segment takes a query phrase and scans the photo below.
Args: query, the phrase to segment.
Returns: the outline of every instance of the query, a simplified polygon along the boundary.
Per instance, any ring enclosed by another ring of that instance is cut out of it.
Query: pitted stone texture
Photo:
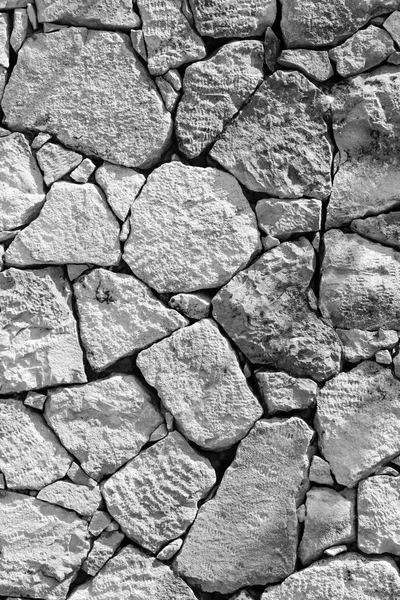
[[[39,22],[55,22],[68,25],[104,29],[132,29],[140,26],[140,18],[133,10],[131,0],[84,0],[75,1],[66,3],[64,0],[36,0],[36,4]]]
[[[81,277],[73,284],[79,318],[81,339],[91,366],[96,371],[103,370],[121,358],[128,356],[152,344],[176,330],[188,324],[187,320],[177,312],[164,306],[146,285],[131,275],[112,272],[104,269],[96,269]]]
[[[96,170],[95,177],[97,183],[103,190],[106,196],[108,202],[116,216],[122,221],[127,218],[130,208],[145,182],[145,177],[141,174],[132,169],[105,162]]]
[[[340,370],[341,348],[339,340],[333,329],[328,326],[310,309],[307,298],[307,291],[314,273],[315,263],[314,250],[307,239],[303,238],[297,242],[287,242],[265,253],[248,269],[240,273],[221,289],[213,299],[213,315],[230,337],[253,363],[267,364],[287,371],[295,375],[311,377],[319,381],[329,378]]]
[[[127,546],[115,557],[110,560],[95,578],[76,588],[70,596],[70,600],[130,600],[134,598],[138,600],[173,600],[196,600],[196,596],[185,582],[179,577],[173,574],[170,568],[162,563],[148,556],[133,546]]]
[[[329,59],[329,55],[327,51],[320,51],[304,49],[300,49],[298,50],[283,50],[278,59],[278,64],[284,67],[295,69],[300,71],[307,76],[314,79],[319,82],[325,81],[334,75],[334,71],[331,63]]]
[[[206,52],[203,41],[191,26],[181,9],[182,0],[137,0],[137,4],[143,24],[142,29],[147,52],[147,61],[149,70],[152,75],[161,75],[170,69],[177,68],[185,63],[200,60],[206,56]]]
[[[370,241],[356,234],[345,234],[338,230],[332,230],[325,234],[323,239],[325,251],[321,269],[320,296],[319,305],[322,315],[336,327],[350,329],[376,330],[380,328],[385,329],[400,329],[400,314],[398,308],[400,297],[399,281],[400,275],[400,253],[392,249]]]
[[[73,170],[70,175],[71,179],[78,183],[87,183],[90,177],[94,171],[96,167],[94,163],[88,158],[85,158],[76,169]]]
[[[376,476],[371,477],[360,483],[358,490],[358,547],[366,554],[378,554],[389,553],[400,556],[400,534],[398,525],[400,517],[400,479],[392,476]]]
[[[7,68],[10,66],[9,53],[10,31],[10,20],[8,15],[4,13],[0,13],[0,65],[5,68]]]
[[[37,153],[37,160],[44,174],[44,182],[49,186],[54,182],[60,179],[71,171],[82,162],[82,156],[57,144],[49,143],[44,145],[43,145]]]
[[[222,450],[232,445],[246,435],[257,419],[261,417],[263,411],[257,400],[248,387],[245,377],[241,370],[236,356],[228,341],[222,336],[214,322],[206,319],[172,334],[170,337],[141,352],[138,357],[137,364],[149,384],[155,387],[164,405],[174,417],[179,428],[186,437],[203,448],[211,450]]]
[[[80,566],[90,548],[87,524],[73,512],[46,503],[31,497],[10,492],[0,492],[0,526],[2,551],[0,557],[0,594],[42,599],[55,598],[52,594],[60,583],[69,578]],[[65,598],[68,587],[63,594],[60,598]]]
[[[331,188],[331,170],[332,150],[325,119],[328,107],[327,97],[301,73],[293,71],[277,71],[263,82],[248,104],[243,109],[228,125],[210,152],[210,156],[235,176],[250,190],[262,192],[281,198],[296,198],[307,195],[322,200],[329,195]],[[299,148],[307,148],[307,152],[299,152]]]
[[[125,34],[70,27],[66,27],[47,35],[39,33],[28,39],[19,52],[17,64],[14,68],[3,97],[2,105],[6,121],[10,129],[44,131],[56,136],[58,141],[73,149],[125,166],[147,168],[159,160],[169,143],[172,131],[171,115],[166,110],[155,86],[140,60],[132,50],[129,38]]]
[[[94,381],[82,386],[60,388],[49,391],[48,398],[45,409],[45,418],[57,434],[63,444],[72,454],[78,458],[83,469],[94,479],[99,479],[114,472],[129,459],[134,457],[149,440],[152,433],[164,421],[152,400],[150,393],[134,375],[116,374],[102,380]]]
[[[207,495],[216,480],[215,473],[209,461],[196,452],[178,432],[172,432],[164,439],[142,452],[108,480],[104,485],[102,491],[109,512],[118,523],[125,534],[151,552],[156,553],[168,542],[184,533],[196,518],[198,502]]]
[[[260,389],[261,397],[263,404],[267,407],[269,414],[273,414],[279,411],[289,411],[306,409],[314,403],[317,397],[318,387],[316,383],[309,379],[295,378],[284,372],[280,372],[260,370],[256,374],[256,379]]]
[[[102,500],[102,497],[98,487],[90,488],[85,485],[79,485],[66,481],[58,481],[41,489],[37,497],[40,500],[72,510],[81,515],[87,517],[92,515],[98,508]]]
[[[112,520],[111,516],[105,511],[97,510],[93,515],[90,521],[89,530],[90,534],[94,536],[98,536],[111,524]]]
[[[385,330],[381,329],[372,332],[355,329],[335,329],[342,343],[343,347],[344,360],[351,362],[356,362],[373,357],[377,351],[387,348],[392,349],[397,344],[399,337],[397,331],[393,330]]]
[[[16,236],[6,253],[7,264],[13,266],[29,266],[43,264],[93,263],[99,265],[109,266],[118,264],[121,257],[119,237],[120,229],[119,224],[99,189],[91,183],[82,185],[64,182],[58,182],[53,185],[38,218]]]
[[[155,80],[160,93],[163,99],[165,106],[169,112],[173,112],[175,109],[177,104],[180,97],[180,93],[175,90],[171,83],[170,83],[162,76],[158,76]]]
[[[263,79],[264,48],[262,42],[254,40],[231,42],[223,46],[209,59],[190,66],[186,69],[183,83],[184,93],[178,108],[176,118],[176,131],[179,148],[186,156],[192,158],[198,155],[212,143],[222,131],[227,122],[232,118],[249,98]]]
[[[321,560],[306,569],[292,575],[281,584],[266,589],[260,600],[321,600],[337,598],[341,600],[382,600],[395,599],[400,593],[400,579],[397,567],[394,561],[388,558],[369,559],[355,553],[347,553],[338,557]]]
[[[204,591],[217,591],[221,593],[230,593],[246,585],[262,585],[282,579],[294,571],[296,559],[297,539],[297,526],[296,505],[302,501],[307,484],[308,452],[313,432],[303,420],[295,419],[259,421],[239,446],[234,460],[225,473],[215,497],[202,506],[194,523],[175,562],[176,571]]]
[[[259,226],[262,232],[277,238],[281,241],[288,239],[292,235],[298,233],[305,233],[319,231],[321,227],[321,215],[322,205],[320,201],[311,199],[288,200],[270,199],[262,199],[257,202],[256,207],[256,212]]]
[[[356,494],[355,490],[346,490],[339,492],[324,487],[318,488],[314,487],[307,492],[306,507],[306,516],[303,536],[299,548],[299,557],[303,565],[308,565],[323,555],[323,551],[334,545],[352,543],[356,541],[356,517],[355,506]]]
[[[186,293],[180,293],[171,297],[168,303],[171,308],[178,310],[184,314],[188,318],[198,320],[208,317],[211,305],[212,293],[201,291],[200,292]]]
[[[400,41],[400,11],[395,11],[384,21],[383,26],[390,34],[394,41],[399,45]]]
[[[386,211],[391,208],[399,206],[400,172],[398,168],[400,157],[400,67],[387,66],[352,78],[335,86],[332,91],[333,102],[332,107],[334,137],[340,153],[339,169],[335,176],[330,200],[327,211],[327,228],[336,227],[350,223],[353,219]]]
[[[135,275],[159,292],[185,292],[221,286],[246,265],[261,247],[255,216],[236,179],[230,175],[217,169],[188,166],[176,162],[161,165],[150,175],[145,186],[131,208],[131,233],[125,246],[124,258]]]
[[[398,454],[400,450],[400,442],[398,434],[398,423],[400,416],[400,382],[395,378],[390,369],[383,367],[372,361],[365,361],[349,372],[340,374],[325,384],[319,395],[315,423],[319,438],[319,443],[322,455],[328,461],[338,483],[350,487]]]
[[[313,456],[310,467],[309,478],[311,482],[318,483],[322,485],[333,486],[334,482],[331,473],[329,463],[323,459],[317,456]]]
[[[113,555],[124,538],[123,534],[117,531],[111,532],[104,532],[98,539],[94,541],[93,546],[85,562],[83,563],[82,568],[85,572],[92,576],[96,575],[98,572]]]
[[[245,4],[235,2],[235,0],[189,0],[195,21],[197,29],[202,36],[208,36],[216,38],[235,37],[249,37],[262,34],[266,28],[274,23],[276,16],[276,0],[249,0]]]
[[[374,241],[390,246],[400,251],[400,212],[391,212],[391,213],[374,216],[363,219],[355,219],[351,224],[351,229],[357,233],[369,238]]]
[[[264,37],[264,60],[266,65],[270,72],[274,72],[276,69],[276,65],[278,57],[280,53],[281,45],[280,40],[274,32],[271,27],[267,27]]]
[[[61,478],[65,475],[72,461],[72,458],[58,440],[53,431],[49,428],[41,415],[23,404],[22,401],[9,398],[0,398],[0,435],[1,441],[0,470],[5,474],[8,489],[26,489],[39,490],[44,486]]]
[[[14,229],[28,223],[37,216],[45,200],[45,195],[42,176],[36,161],[31,152],[27,139],[20,133],[14,133],[0,138],[0,230]]]
[[[29,19],[28,17],[27,10],[23,8],[19,8],[14,11],[13,16],[13,22],[12,33],[10,39],[10,43],[13,50],[17,53],[25,40],[27,36],[30,29]]]
[[[0,273],[0,393],[5,394],[63,384],[86,382],[82,352],[78,340],[76,323],[71,308],[70,289],[61,268],[52,268],[29,271],[23,271],[12,268]]]

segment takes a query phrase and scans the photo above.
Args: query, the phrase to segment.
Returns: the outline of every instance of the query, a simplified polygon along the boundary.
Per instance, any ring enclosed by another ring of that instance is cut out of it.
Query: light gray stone
[[[256,36],[262,34],[266,27],[274,23],[276,16],[276,0],[249,0],[244,4],[238,3],[233,0],[189,0],[195,21],[197,29],[202,36],[208,36],[216,38],[235,37],[247,37]]]
[[[389,213],[370,217],[363,219],[355,219],[350,226],[353,231],[373,240],[395,248],[396,250],[400,250],[400,212],[391,212]]]
[[[351,362],[358,362],[365,359],[372,358],[376,352],[386,348],[392,349],[398,342],[399,337],[397,331],[391,330],[385,330],[380,328],[376,331],[365,331],[357,329],[343,329],[337,328],[336,332],[342,343],[343,347],[344,360]]]
[[[333,486],[334,482],[331,473],[329,464],[322,458],[317,456],[313,456],[311,463],[309,476],[310,482],[318,483],[322,485]]]
[[[334,546],[325,550],[324,553],[325,555],[333,557],[338,555],[342,553],[347,551],[347,546],[345,545],[340,545],[338,546]]]
[[[26,9],[22,8],[19,8],[14,11],[13,16],[13,22],[12,33],[10,38],[10,42],[11,46],[15,53],[17,53],[21,47],[27,36],[30,29],[28,14]]]
[[[68,264],[67,267],[68,278],[72,281],[76,279],[83,273],[91,267],[93,265],[87,264],[80,265],[72,264]]]
[[[143,29],[139,30],[131,30],[130,35],[132,46],[139,56],[147,63],[147,51],[144,39]]]
[[[133,4],[131,0],[89,0],[70,1],[66,3],[62,0],[35,0],[37,8],[39,22],[55,22],[63,24],[102,29],[130,29],[140,27],[140,18],[133,10]]]
[[[167,110],[172,113],[175,109],[177,105],[178,101],[180,97],[180,93],[176,91],[172,85],[162,76],[157,76],[155,80],[161,96],[163,99],[164,104]]]
[[[280,53],[281,45],[280,40],[274,32],[271,27],[267,27],[264,37],[264,60],[267,67],[273,73],[276,69],[277,60]]]
[[[76,462],[73,462],[67,472],[67,477],[74,483],[78,485],[82,485],[87,486],[91,488],[96,487],[97,483],[94,479],[90,478]]]
[[[85,485],[77,485],[74,483],[66,481],[58,481],[41,489],[36,497],[40,500],[72,510],[81,515],[87,517],[92,515],[99,508],[102,498],[98,487],[90,488]]]
[[[296,233],[306,233],[318,231],[321,227],[321,215],[322,205],[320,201],[311,199],[287,200],[282,200],[273,198],[259,200],[256,205],[256,214],[261,231],[282,241],[286,240],[292,235]]]
[[[397,10],[390,14],[388,18],[384,21],[383,26],[389,33],[398,46],[400,42],[400,12]]]
[[[27,12],[28,18],[32,27],[34,30],[38,29],[39,25],[36,11],[35,7],[30,1],[27,6]]]
[[[394,52],[388,57],[387,62],[390,64],[396,65],[400,65],[400,52],[396,51],[398,52]]]
[[[327,51],[321,51],[305,49],[299,49],[297,50],[283,50],[277,60],[278,64],[284,67],[298,70],[307,76],[319,82],[325,81],[334,75],[334,71],[331,63],[329,59],[329,55]]]
[[[89,531],[91,535],[95,536],[99,536],[107,527],[111,523],[112,519],[110,515],[106,511],[97,510],[93,515],[90,521],[89,526]]]
[[[82,162],[82,155],[67,149],[57,144],[51,143],[47,143],[40,148],[36,156],[39,164],[44,174],[44,182],[49,186],[70,172]]]
[[[115,214],[123,222],[127,217],[131,206],[146,181],[144,176],[132,169],[105,162],[96,170],[95,177],[97,183],[103,190],[106,196],[107,200]]]
[[[293,377],[284,372],[278,372],[272,371],[260,370],[256,372],[256,379],[259,386],[262,402],[267,408],[269,414],[273,414],[279,411],[290,411],[307,409],[315,402],[318,390],[317,384],[313,381],[309,379],[302,379]]]
[[[10,35],[10,22],[9,15],[5,13],[0,13],[0,65],[5,68],[8,68],[10,65],[9,55]]]
[[[37,150],[38,150],[46,143],[50,141],[52,136],[47,133],[43,132],[41,132],[36,135],[31,144],[31,148]]]
[[[198,291],[200,292],[184,293],[180,293],[171,297],[168,303],[171,308],[178,310],[184,314],[188,318],[198,320],[208,317],[211,306],[212,294],[206,291]]]
[[[375,360],[380,364],[386,365],[390,365],[392,362],[392,358],[391,353],[387,350],[379,350],[375,355]]]
[[[182,546],[183,542],[183,538],[179,538],[174,540],[162,548],[162,549],[157,555],[157,560],[168,561],[172,559]]]
[[[117,531],[109,532],[102,533],[98,539],[94,541],[91,551],[82,566],[82,570],[91,576],[95,576],[108,560],[112,557],[124,538],[123,534]]]
[[[33,408],[35,408],[38,410],[43,410],[46,399],[46,395],[40,393],[32,392],[28,392],[24,401],[24,404]]]
[[[12,10],[16,8],[27,7],[27,5],[33,0],[0,0],[0,10]]]
[[[71,179],[78,183],[87,183],[90,177],[94,171],[96,167],[94,163],[88,158],[85,158],[76,169],[73,170],[70,175]]]

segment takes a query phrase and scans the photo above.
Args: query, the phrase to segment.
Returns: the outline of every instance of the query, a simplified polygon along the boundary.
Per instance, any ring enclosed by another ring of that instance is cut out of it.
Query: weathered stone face
[[[140,17],[132,10],[132,2],[128,0],[97,0],[79,0],[79,2],[69,2],[67,3],[62,0],[37,0],[36,4],[39,22],[55,22],[82,27],[86,27],[102,29],[128,29],[135,28],[140,26]]]
[[[274,23],[276,15],[276,0],[250,0],[243,5],[239,5],[233,0],[189,0],[197,28],[202,36],[209,36],[217,38],[232,37],[247,37],[259,35],[264,31],[266,27]]]

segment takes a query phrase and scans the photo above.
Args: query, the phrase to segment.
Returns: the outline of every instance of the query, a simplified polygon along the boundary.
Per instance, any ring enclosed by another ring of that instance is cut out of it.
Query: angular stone
[[[333,557],[337,555],[347,551],[347,546],[345,545],[338,545],[340,546],[336,546],[326,549],[324,552],[325,555]]]
[[[243,109],[226,127],[220,138],[211,149],[210,156],[235,176],[250,190],[262,192],[281,198],[294,198],[304,196],[309,196],[319,199],[327,198],[331,189],[331,171],[332,149],[325,120],[328,107],[327,97],[302,74],[294,71],[277,71],[263,82],[248,104]],[[307,148],[307,153],[299,152],[299,148]]]
[[[178,107],[175,123],[179,149],[190,158],[197,156],[209,146],[223,130],[225,126],[251,96],[263,79],[264,48],[262,42],[254,40],[248,40],[229,43],[223,46],[207,60],[191,65],[186,69],[184,79],[184,93]]]
[[[398,284],[400,276],[400,253],[392,249],[370,241],[356,234],[345,234],[338,230],[333,230],[326,233],[323,238],[325,250],[321,270],[320,292],[319,305],[322,315],[336,327],[348,329],[354,328],[367,330],[388,329],[400,329],[400,314],[398,310],[400,299],[400,290]]]
[[[333,478],[332,478],[329,464],[323,459],[317,456],[313,456],[310,468],[309,478],[311,483],[312,482],[318,483],[322,485],[333,486],[334,484]]]
[[[82,162],[82,155],[67,149],[57,144],[52,143],[44,144],[37,153],[37,160],[44,174],[44,182],[49,186],[56,181],[60,179],[71,171]]]
[[[6,68],[10,67],[9,54],[10,32],[10,23],[9,16],[4,13],[0,13],[0,65]]]
[[[398,342],[399,337],[397,331],[379,329],[373,332],[354,329],[335,329],[342,343],[343,347],[344,360],[351,362],[359,362],[365,359],[372,358],[377,351],[386,348],[392,349]]]
[[[297,50],[283,50],[277,61],[280,66],[298,70],[307,76],[319,82],[325,81],[334,75],[334,71],[331,63],[329,59],[329,55],[327,51],[320,51],[304,49]]]
[[[146,63],[147,61],[147,51],[144,39],[144,35],[142,29],[138,30],[131,30],[130,35],[132,46],[133,48]]]
[[[203,291],[198,292],[188,293],[181,293],[171,297],[168,303],[171,308],[178,310],[184,314],[188,318],[198,320],[208,317],[211,305],[212,296],[209,292]]]
[[[72,510],[81,515],[87,517],[92,515],[98,508],[102,500],[102,497],[98,487],[90,488],[84,485],[79,485],[66,481],[58,481],[41,489],[37,497],[40,500]]]
[[[146,180],[144,176],[132,169],[105,162],[96,170],[95,177],[97,183],[103,190],[106,196],[108,202],[116,216],[122,221],[127,218],[131,205],[138,195]]]
[[[213,297],[213,315],[230,337],[251,362],[270,365],[298,376],[306,376],[321,381],[340,371],[341,349],[340,342],[333,329],[326,325],[309,307],[307,290],[314,273],[315,258],[313,246],[304,238],[296,242],[287,242],[265,253],[252,266],[235,277]]]
[[[398,51],[393,53],[388,57],[387,62],[390,64],[396,65],[400,65],[400,51],[399,53]]]
[[[329,56],[336,64],[336,71],[343,77],[348,77],[367,70],[383,62],[395,50],[391,36],[385,31],[378,27],[372,25],[358,32],[347,40],[345,43],[329,51]]]
[[[235,0],[189,0],[195,21],[197,29],[202,36],[208,36],[216,38],[237,37],[241,38],[261,35],[264,31],[266,27],[274,23],[276,16],[276,0],[248,0],[245,4],[233,2]]]
[[[313,488],[307,492],[306,507],[306,516],[303,536],[299,548],[299,557],[303,565],[307,566],[321,556],[325,550],[333,545],[352,543],[356,541],[356,519],[355,506],[356,494],[355,490],[345,490],[337,492],[329,488]]]
[[[72,171],[70,175],[71,179],[72,179],[78,183],[87,183],[90,177],[94,171],[96,167],[94,163],[88,158],[85,158],[77,168]]]
[[[260,370],[256,372],[256,379],[259,386],[262,402],[266,407],[269,414],[273,414],[279,411],[285,411],[302,410],[307,408],[315,402],[318,391],[318,387],[316,383],[309,379],[303,379],[295,378],[283,372]]]
[[[400,517],[400,479],[392,476],[376,476],[371,477],[360,483],[358,490],[358,547],[366,554],[378,554],[389,553],[400,556],[400,533],[398,525]]]
[[[131,0],[95,0],[79,0],[79,2],[70,2],[66,3],[62,0],[36,0],[39,22],[55,22],[68,25],[74,25],[80,27],[85,27],[103,29],[130,29],[140,27],[140,18],[133,10]]]
[[[168,561],[172,559],[182,546],[183,542],[183,538],[179,538],[174,540],[164,547],[157,555],[157,560]]]
[[[175,562],[177,572],[190,582],[205,591],[217,591],[224,594],[232,592],[246,585],[262,585],[282,579],[294,571],[296,559],[297,539],[297,524],[296,507],[303,499],[307,481],[309,444],[313,436],[313,432],[304,421],[295,418],[284,420],[267,420],[259,421],[239,446],[234,460],[225,473],[215,496],[201,507],[194,523]]]
[[[321,227],[321,215],[322,205],[320,201],[311,199],[290,200],[268,199],[262,199],[257,202],[256,207],[256,214],[261,231],[283,241],[287,239],[292,235],[296,233],[305,233],[318,231]]]
[[[232,596],[231,596],[229,600],[254,600],[255,597],[249,592],[246,590],[242,590]]]
[[[20,133],[13,133],[0,139],[0,230],[14,229],[28,223],[37,216],[44,202],[45,198],[42,175],[35,159],[30,150],[27,139]]]
[[[17,64],[14,68],[3,97],[2,105],[6,121],[11,129],[41,131],[55,135],[60,143],[89,155],[93,154],[111,162],[130,167],[149,168],[160,159],[169,144],[172,132],[171,114],[166,110],[156,88],[141,61],[132,50],[129,38],[125,34],[68,27],[47,35],[40,33],[28,39],[19,52]],[[59,90],[69,90],[60,96]]]
[[[74,283],[74,287],[80,324],[81,339],[91,366],[96,371],[103,370],[121,358],[128,356],[152,344],[180,328],[188,324],[187,320],[177,312],[164,306],[147,286],[132,275],[116,273],[103,269],[95,269],[80,278]]]
[[[4,394],[71,383],[82,383],[86,381],[82,352],[78,339],[76,323],[72,311],[69,285],[65,279],[62,268],[52,268],[30,271],[23,271],[12,268],[0,273],[0,311],[2,315],[0,334],[0,393]]]
[[[52,506],[35,498],[10,492],[0,492],[0,523],[2,552],[0,556],[0,595],[19,595],[34,598],[53,598],[52,593],[64,580],[68,580],[73,573],[78,570],[90,547],[87,524],[74,513],[57,506]]]
[[[59,388],[49,391],[48,398],[45,409],[45,418],[57,434],[63,444],[72,454],[78,458],[83,469],[93,478],[97,480],[113,473],[121,466],[140,451],[141,447],[148,442],[151,434],[164,420],[154,404],[150,393],[134,375],[116,374],[105,379],[94,381],[82,386]]]
[[[12,10],[16,8],[26,7],[32,0],[0,0],[0,10]]]
[[[38,410],[43,410],[46,399],[46,395],[34,392],[28,392],[28,393],[24,401],[24,404],[33,408],[35,408]]]
[[[37,30],[39,27],[36,10],[34,5],[30,2],[27,6],[27,14],[31,25],[34,30]]]
[[[238,183],[234,177],[218,169],[187,166],[177,162],[162,165],[149,176],[146,184],[131,208],[131,233],[124,249],[124,259],[136,276],[160,293],[169,292],[187,292],[207,288],[219,287],[225,283],[238,271],[243,268],[260,249],[259,235],[254,214]]]
[[[280,53],[280,40],[271,28],[272,27],[267,27],[264,37],[264,60],[267,67],[270,70],[268,71],[275,72],[277,60]]]
[[[88,264],[78,265],[72,264],[68,264],[67,267],[68,278],[72,281],[73,281],[78,278],[81,274],[88,270],[92,265]]]
[[[94,576],[114,554],[116,550],[124,538],[124,535],[119,532],[115,531],[113,532],[108,532],[102,533],[100,537],[96,540],[95,540],[92,548],[87,558],[82,566],[82,570],[91,576]]]
[[[97,510],[93,515],[90,521],[89,527],[89,531],[91,535],[96,536],[100,535],[112,521],[112,519],[109,514],[104,511]]]
[[[163,99],[164,104],[167,110],[172,113],[175,109],[177,104],[180,97],[180,93],[176,92],[172,85],[161,76],[155,78],[156,83],[160,93]]]
[[[73,462],[70,467],[67,473],[67,477],[74,483],[78,485],[82,485],[87,486],[91,488],[96,487],[97,483],[94,479],[90,478],[76,462]]]
[[[319,435],[319,444],[322,455],[327,460],[338,483],[350,487],[382,465],[400,453],[400,442],[398,434],[398,424],[400,417],[400,382],[395,378],[390,369],[383,367],[372,361],[365,361],[349,372],[342,373],[326,383],[319,395],[315,423],[315,427]]]
[[[395,11],[383,22],[383,27],[388,31],[392,38],[398,46],[400,43],[400,11]]]
[[[44,132],[41,132],[36,135],[31,144],[31,148],[36,150],[40,149],[43,145],[51,140],[51,135],[48,134]]]
[[[170,70],[166,72],[163,76],[164,79],[169,83],[170,83],[176,92],[180,92],[182,89],[182,78],[178,70],[174,69],[170,69]]]
[[[392,362],[392,358],[391,353],[387,350],[380,350],[382,351],[378,351],[375,355],[375,359],[379,364],[390,365]]]
[[[121,257],[119,237],[120,226],[99,189],[91,183],[82,185],[64,182],[58,182],[53,185],[38,218],[16,236],[6,253],[7,264],[13,266],[29,266],[43,264],[91,263],[108,266],[118,264]]]
[[[14,10],[13,19],[13,24],[12,33],[10,38],[10,42],[11,46],[15,53],[17,53],[21,47],[27,36],[29,31],[29,21],[26,9],[22,8]]]
[[[141,352],[138,357],[137,364],[149,384],[155,387],[164,405],[174,417],[179,430],[189,439],[201,447],[211,450],[222,450],[232,445],[246,435],[255,422],[262,414],[261,407],[249,388],[236,356],[228,341],[222,336],[212,320],[206,319],[172,334],[170,337]]]
[[[395,599],[400,593],[400,578],[396,564],[391,558],[380,558],[370,559],[355,553],[347,553],[334,558],[324,559],[305,569],[292,575],[281,584],[266,589],[260,600],[316,600],[340,598],[344,600],[383,600]]]
[[[400,250],[400,212],[391,212],[391,213],[374,216],[363,219],[357,219],[353,221],[350,226],[353,231],[373,240],[395,248],[396,250]]]

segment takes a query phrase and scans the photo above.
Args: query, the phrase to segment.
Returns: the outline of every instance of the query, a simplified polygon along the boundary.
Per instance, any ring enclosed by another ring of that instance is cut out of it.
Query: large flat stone
[[[189,0],[193,13],[197,29],[202,36],[210,36],[215,38],[236,37],[245,37],[256,36],[262,34],[266,28],[274,23],[276,16],[276,0],[249,0],[244,4],[235,2],[235,0]]]
[[[140,27],[140,17],[133,11],[132,0],[126,0],[80,0],[77,2],[66,2],[63,0],[36,0],[37,15],[39,23],[46,22],[54,22],[82,27],[86,27],[104,29],[128,29]]]

